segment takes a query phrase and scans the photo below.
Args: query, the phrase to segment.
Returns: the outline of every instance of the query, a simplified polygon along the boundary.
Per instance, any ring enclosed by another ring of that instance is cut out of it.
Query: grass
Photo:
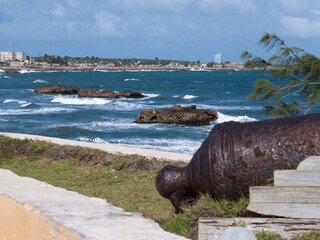
[[[220,203],[213,200],[207,196],[202,196],[196,205],[186,210],[184,214],[180,214],[176,215],[170,201],[160,196],[155,187],[155,177],[158,171],[164,166],[168,164],[182,166],[186,163],[178,162],[161,161],[154,159],[148,159],[144,157],[136,155],[116,155],[93,149],[68,146],[61,146],[45,142],[29,140],[21,140],[0,136],[0,168],[8,169],[21,176],[31,177],[65,189],[78,192],[87,196],[103,198],[114,205],[122,208],[127,211],[141,212],[145,217],[155,220],[166,230],[190,238],[196,239],[197,233],[197,223],[199,216],[230,216],[234,210],[234,217],[243,205],[242,201],[239,206],[235,203]]]
[[[281,236],[278,235],[278,234],[268,231],[262,231],[260,232],[255,232],[255,234],[259,240],[282,240]]]
[[[292,240],[320,240],[320,231],[312,231],[310,232],[309,232],[297,234],[290,239]]]
[[[168,231],[193,239],[197,239],[198,217],[237,217],[245,209],[248,203],[248,199],[244,198],[236,202],[224,200],[220,201],[215,201],[208,195],[201,196],[196,205],[186,209],[183,214],[175,214],[170,201],[160,196],[155,187],[154,179],[158,171],[164,166],[168,164],[180,166],[185,166],[185,163],[179,162],[160,161],[156,159],[149,159],[136,155],[116,155],[93,149],[67,146],[61,146],[45,142],[29,140],[21,140],[0,136],[0,168],[8,169],[21,176],[31,177],[46,182],[55,186],[78,192],[87,196],[103,198],[114,205],[122,208],[127,211],[141,212],[145,217],[155,220],[161,227]],[[276,240],[278,239],[263,235],[259,240]],[[298,236],[294,240],[310,239]]]

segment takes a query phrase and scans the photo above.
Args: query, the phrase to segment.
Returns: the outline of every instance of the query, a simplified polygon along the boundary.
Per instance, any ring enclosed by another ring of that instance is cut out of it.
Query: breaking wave
[[[22,69],[18,72],[21,74],[30,73],[34,73],[39,71],[28,70]]]
[[[40,79],[36,79],[38,80],[33,81],[33,83],[47,83],[47,81]]]
[[[161,95],[159,94],[153,94],[141,93],[148,98],[153,98],[158,97]]]
[[[113,101],[109,100],[107,100],[99,98],[83,98],[71,97],[57,96],[59,97],[55,97],[51,102],[64,104],[67,105],[104,105],[109,103]]]
[[[42,115],[47,114],[60,113],[65,112],[63,113],[68,113],[76,111],[75,109],[62,108],[58,107],[48,107],[50,108],[32,109],[14,109],[2,110],[0,113],[0,115],[27,115],[40,114]]]
[[[183,99],[188,100],[196,98],[198,98],[198,96],[190,95],[184,95],[186,96],[182,97]]]
[[[131,78],[127,78],[123,81],[140,81],[140,79]]]
[[[245,115],[243,116],[232,116],[223,114],[220,112],[218,112],[218,118],[214,123],[216,124],[226,122],[232,121],[241,122],[250,122],[257,121],[257,119],[253,118],[251,118]]]
[[[13,103],[11,102],[17,103],[21,105],[21,107],[26,107],[32,104],[33,103],[26,102],[28,101],[23,101],[11,99],[5,99],[7,100],[3,101],[3,103]]]

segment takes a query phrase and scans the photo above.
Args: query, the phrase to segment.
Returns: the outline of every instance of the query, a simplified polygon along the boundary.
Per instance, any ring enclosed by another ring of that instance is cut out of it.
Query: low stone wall
[[[25,205],[11,198],[4,195],[0,195],[0,239],[23,239],[30,240],[59,239],[80,240],[82,238],[74,233],[70,230],[52,220],[49,220],[48,218],[41,214],[41,212],[33,208],[29,205]]]
[[[127,212],[120,208],[114,206],[103,199],[85,196],[73,191],[68,191],[34,179],[26,177],[20,177],[8,170],[0,169],[0,239],[13,240],[38,240],[47,239],[72,240],[76,239],[105,240],[118,240],[122,239],[139,240],[145,239],[152,240],[186,240],[186,238],[167,232],[160,228],[159,224],[149,219],[144,218],[141,213]]]

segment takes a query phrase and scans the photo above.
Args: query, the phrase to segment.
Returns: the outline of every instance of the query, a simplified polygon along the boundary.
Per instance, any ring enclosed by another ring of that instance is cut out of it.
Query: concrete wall
[[[15,200],[4,195],[0,195],[0,239],[13,240],[21,239],[30,240],[58,239],[80,240],[81,238],[77,236],[71,231],[63,226],[51,220],[51,222],[37,210],[28,205],[24,205],[20,203]]]

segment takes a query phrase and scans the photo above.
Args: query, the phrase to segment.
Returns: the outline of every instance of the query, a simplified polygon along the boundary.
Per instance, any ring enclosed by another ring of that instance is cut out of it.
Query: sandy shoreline
[[[20,139],[29,139],[36,140],[45,141],[61,145],[77,146],[84,147],[92,148],[102,150],[111,153],[116,154],[139,155],[151,158],[165,159],[177,161],[190,162],[192,155],[176,153],[160,151],[153,150],[147,149],[142,149],[130,147],[116,145],[110,144],[103,144],[88,142],[77,141],[58,138],[27,134],[0,132],[0,134],[8,137]]]

